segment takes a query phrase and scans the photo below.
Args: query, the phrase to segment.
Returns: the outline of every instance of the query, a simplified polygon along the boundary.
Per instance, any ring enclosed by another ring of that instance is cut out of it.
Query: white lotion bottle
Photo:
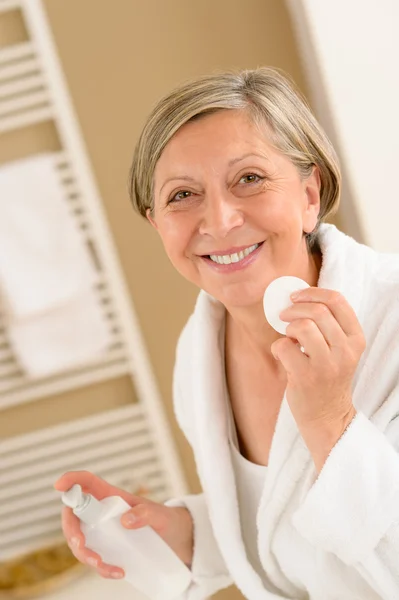
[[[125,579],[139,591],[152,600],[176,600],[189,586],[192,579],[191,572],[166,543],[151,527],[147,526],[139,529],[131,530],[124,528],[120,521],[120,516],[132,507],[120,497],[116,496],[108,497],[100,501],[89,494],[83,493],[80,485],[75,485],[62,495],[62,501],[65,505],[70,507],[81,522],[81,528],[86,540],[86,547],[100,555],[101,559],[106,563],[122,568],[125,573]]]

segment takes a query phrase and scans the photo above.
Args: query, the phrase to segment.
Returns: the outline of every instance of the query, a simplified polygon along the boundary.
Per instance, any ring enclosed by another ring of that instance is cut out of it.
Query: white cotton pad
[[[293,303],[289,297],[293,292],[310,287],[307,282],[299,278],[292,276],[282,276],[272,281],[264,293],[263,302],[263,306],[266,319],[271,326],[278,332],[285,335],[287,326],[290,324],[286,321],[282,321],[278,315],[285,309],[291,306]]]

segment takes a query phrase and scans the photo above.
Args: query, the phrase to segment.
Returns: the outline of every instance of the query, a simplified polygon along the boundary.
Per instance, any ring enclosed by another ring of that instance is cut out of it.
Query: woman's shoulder
[[[349,236],[330,224],[324,224],[322,231],[322,243],[327,256],[329,269],[327,276],[327,283],[333,285],[336,281],[343,292],[347,292],[359,307],[359,313],[363,315],[365,319],[372,316],[376,307],[380,319],[382,315],[381,309],[382,305],[387,313],[394,311],[398,312],[399,292],[399,253],[382,252]],[[338,255],[340,260],[335,260]]]
[[[386,316],[397,316],[399,324],[399,254],[375,252],[374,268],[370,274],[369,291],[371,303],[377,306],[385,306]],[[390,315],[387,313],[394,313]]]
[[[399,284],[399,253],[389,253],[375,252],[376,262],[375,277],[382,282],[385,281],[389,282],[393,284]]]
[[[361,324],[367,341],[367,345],[362,361],[366,369],[365,373],[369,379],[371,373],[378,373],[377,379],[380,383],[380,389],[384,389],[383,399],[387,397],[393,389],[397,389],[398,382],[397,377],[399,366],[399,255],[375,252],[374,268],[370,270],[368,285],[364,292],[364,308],[362,312]],[[395,394],[395,410],[397,410],[398,396],[398,390]],[[378,400],[378,395],[376,391],[376,403]]]

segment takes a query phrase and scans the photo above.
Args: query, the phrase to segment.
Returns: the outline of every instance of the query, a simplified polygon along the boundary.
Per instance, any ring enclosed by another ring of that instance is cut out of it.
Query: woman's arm
[[[191,566],[193,581],[183,600],[198,600],[209,597],[221,589],[230,586],[233,582],[227,570],[223,559],[220,553],[215,539],[209,517],[204,494],[197,494],[183,497],[179,499],[174,499],[166,502],[166,506],[184,506],[189,510],[193,520],[194,526],[194,537],[193,560]]]
[[[393,418],[384,434],[362,414],[358,413],[342,437],[333,449],[313,486],[308,493],[302,505],[294,514],[293,523],[299,533],[313,545],[336,555],[346,564],[354,567],[384,600],[399,599],[399,417]],[[399,389],[393,395],[389,401],[399,407]]]

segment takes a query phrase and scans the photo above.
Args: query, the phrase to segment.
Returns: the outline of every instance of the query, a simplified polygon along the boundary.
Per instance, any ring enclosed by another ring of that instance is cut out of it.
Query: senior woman
[[[153,109],[137,145],[131,175],[131,195],[134,207],[156,228],[174,268],[201,289],[194,311],[179,339],[174,376],[174,401],[176,417],[193,450],[203,493],[169,501],[165,507],[115,489],[90,473],[67,473],[55,484],[58,490],[79,482],[98,497],[120,492],[133,507],[122,519],[127,528],[151,524],[192,570],[192,582],[185,595],[188,600],[201,599],[234,582],[248,599],[370,600],[399,598],[399,255],[377,253],[324,222],[338,208],[341,171],[329,140],[292,84],[274,69],[262,69],[204,77],[169,94]],[[288,323],[286,337],[274,331],[265,319],[262,305],[263,293],[273,280],[286,274],[304,279],[310,287],[300,292],[280,317]],[[102,563],[98,556],[86,549],[75,517],[64,508],[64,531],[78,559],[94,564],[102,576],[122,576],[120,569]]]

